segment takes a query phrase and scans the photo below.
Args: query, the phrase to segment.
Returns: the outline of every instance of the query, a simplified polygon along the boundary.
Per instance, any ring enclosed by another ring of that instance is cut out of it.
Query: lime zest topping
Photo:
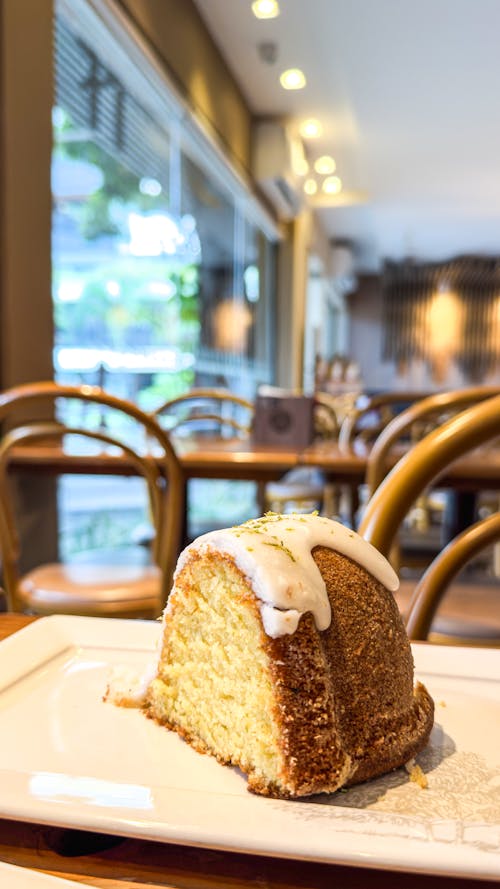
[[[281,550],[290,557],[290,558],[294,563],[296,560],[293,554],[289,548],[284,545],[281,541],[278,542],[264,541],[264,545],[270,546]]]
[[[306,523],[309,516],[319,516],[318,509],[309,514],[293,513],[282,514],[271,511],[268,511],[261,517],[249,519],[243,523],[237,526],[233,526],[232,530],[237,538],[246,532],[264,535],[272,539],[263,541],[264,544],[281,550],[294,562],[298,561],[291,551],[285,544],[276,534],[271,533],[272,526],[276,523],[279,523],[286,519],[290,522],[299,522]],[[291,532],[298,529],[291,523],[285,530]],[[246,547],[247,551],[252,552],[253,547]]]

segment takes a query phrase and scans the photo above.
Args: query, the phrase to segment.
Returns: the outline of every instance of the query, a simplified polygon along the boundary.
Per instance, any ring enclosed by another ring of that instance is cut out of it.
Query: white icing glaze
[[[240,570],[247,576],[260,603],[263,625],[266,633],[273,638],[295,632],[302,614],[311,611],[319,631],[329,627],[331,617],[330,606],[324,582],[311,553],[316,546],[325,546],[347,556],[363,567],[390,591],[395,591],[400,586],[397,576],[388,562],[375,548],[356,533],[337,522],[314,514],[305,515],[293,514],[268,514],[262,518],[252,520],[240,526],[209,532],[194,540],[179,556],[175,577],[180,572],[193,551],[200,552],[211,550],[231,556]]]

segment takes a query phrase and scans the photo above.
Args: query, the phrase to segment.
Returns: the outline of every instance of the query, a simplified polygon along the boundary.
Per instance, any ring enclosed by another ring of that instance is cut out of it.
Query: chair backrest
[[[209,388],[194,388],[159,405],[152,413],[164,428],[178,432],[183,428],[193,432],[222,435],[227,434],[238,437],[248,437],[252,427],[254,410],[253,403],[225,389]]]
[[[466,453],[500,435],[500,394],[479,402],[464,410],[426,435],[423,439],[412,446],[389,473],[377,488],[368,502],[358,530],[360,534],[368,540],[385,555],[388,556],[401,523],[420,493],[439,477],[449,464]]]
[[[314,431],[317,436],[327,439],[337,439],[339,434],[340,428],[339,416],[337,406],[340,400],[335,396],[321,392],[316,392],[314,395],[313,413],[314,419]]]
[[[427,397],[430,393],[413,391],[405,392],[393,392],[379,393],[371,397],[363,404],[350,411],[345,418],[342,423],[339,435],[339,445],[342,451],[353,452],[356,443],[359,438],[365,444],[374,441],[377,437],[398,412],[405,409],[408,405]]]
[[[368,490],[368,497],[372,495],[386,474],[387,459],[391,450],[396,443],[405,436],[410,439],[410,446],[413,445],[433,428],[442,423],[458,412],[471,405],[500,394],[500,388],[480,386],[445,392],[437,393],[418,400],[389,421],[375,440],[369,452],[367,463],[366,482]]]
[[[181,467],[168,435],[153,417],[146,414],[134,404],[107,393],[97,387],[62,385],[50,381],[22,385],[0,393],[0,423],[4,422],[8,430],[3,436],[0,447],[0,514],[0,537],[3,548],[4,572],[7,578],[8,594],[14,596],[18,576],[19,542],[7,491],[7,471],[13,448],[24,442],[46,439],[59,440],[68,435],[84,436],[121,450],[133,465],[134,470],[145,478],[151,507],[151,515],[156,531],[153,555],[162,572],[162,602],[166,601],[170,588],[181,539],[184,498],[184,489]],[[98,406],[101,426],[96,429],[49,419],[39,419],[49,410],[55,411],[59,399]],[[146,439],[155,455],[142,453]],[[26,423],[27,413],[34,419]],[[113,429],[106,428],[108,418]],[[131,437],[131,421],[135,435]],[[124,421],[128,427],[123,430]]]
[[[424,640],[428,638],[433,619],[446,591],[451,583],[470,560],[486,548],[500,540],[500,513],[494,513],[469,527],[451,541],[433,561],[417,583],[408,607],[406,618],[406,626],[409,637],[415,640]],[[497,588],[495,592],[500,606],[500,592]],[[477,638],[473,641],[477,645]]]

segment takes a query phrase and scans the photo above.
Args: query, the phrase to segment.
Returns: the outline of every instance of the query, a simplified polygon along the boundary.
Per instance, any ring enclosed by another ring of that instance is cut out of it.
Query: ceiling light
[[[312,196],[316,194],[318,186],[316,181],[312,178],[308,178],[304,183],[304,191],[307,195]]]
[[[283,89],[294,90],[302,89],[306,84],[306,79],[304,73],[299,69],[289,69],[283,72],[280,76],[280,81]]]
[[[324,175],[332,174],[336,168],[336,164],[333,158],[329,156],[322,156],[315,161],[314,167],[317,173]]]
[[[322,133],[322,126],[319,120],[313,119],[307,119],[301,124],[300,129],[300,133],[303,138],[318,138]]]
[[[252,10],[255,16],[260,19],[270,19],[278,16],[280,12],[277,0],[255,0],[252,4]]]
[[[307,160],[303,157],[304,158],[300,158],[296,161],[295,168],[295,172],[300,176],[305,176],[309,171],[309,165]]]
[[[342,184],[341,179],[337,176],[328,176],[324,181],[322,187],[323,192],[330,195],[334,194],[338,194],[342,188]]]

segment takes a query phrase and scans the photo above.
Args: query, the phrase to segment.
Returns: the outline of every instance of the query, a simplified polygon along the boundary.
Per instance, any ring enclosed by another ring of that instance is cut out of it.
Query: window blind
[[[168,132],[158,124],[143,106],[132,96],[118,76],[106,64],[105,60],[79,36],[73,32],[60,13],[55,23],[55,103],[68,112],[77,131],[68,131],[67,139],[92,140],[107,153],[119,159],[124,166],[139,177],[149,177],[157,179],[164,187],[168,189],[168,153],[169,139]]]

